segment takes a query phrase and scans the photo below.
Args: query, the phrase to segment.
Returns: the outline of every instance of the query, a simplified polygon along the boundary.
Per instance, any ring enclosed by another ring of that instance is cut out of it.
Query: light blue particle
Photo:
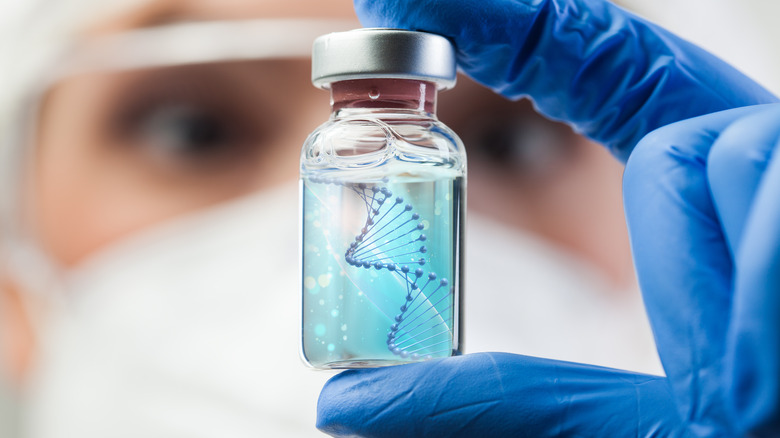
[[[324,336],[326,332],[326,328],[324,324],[317,324],[314,329],[314,332],[316,336],[320,337]]]
[[[335,345],[331,343],[332,344],[328,344],[327,349],[329,352],[333,352],[335,349]]]
[[[334,309],[331,311],[331,315],[334,317],[337,317],[339,315],[339,311],[338,309]]]

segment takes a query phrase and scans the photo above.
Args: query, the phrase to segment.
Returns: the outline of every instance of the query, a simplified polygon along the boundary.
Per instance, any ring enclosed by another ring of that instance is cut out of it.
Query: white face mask
[[[63,276],[63,304],[49,313],[41,328],[39,366],[33,370],[24,421],[31,437],[198,437],[317,436],[314,424],[316,401],[321,386],[331,374],[307,370],[298,358],[300,310],[299,293],[297,187],[290,185],[244,198],[149,229],[107,249]]]

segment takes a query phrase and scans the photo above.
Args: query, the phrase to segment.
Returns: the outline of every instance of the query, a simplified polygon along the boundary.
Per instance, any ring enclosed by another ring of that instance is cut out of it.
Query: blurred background
[[[0,234],[0,437],[179,436],[319,436],[313,425],[318,390],[331,373],[306,370],[297,357],[299,312],[297,176],[300,147],[308,133],[328,117],[328,93],[311,87],[308,55],[314,36],[359,27],[348,0],[61,0],[57,2],[0,0]],[[439,117],[460,135],[468,149],[469,165],[466,271],[466,351],[507,351],[655,373],[662,373],[635,281],[622,210],[620,182],[623,168],[606,151],[566,127],[538,116],[529,102],[510,102],[461,77],[456,89],[440,94]],[[780,59],[773,55],[778,35],[773,22],[780,6],[766,1],[660,0],[651,3],[628,0],[619,3],[721,56],[777,94],[780,89]]]

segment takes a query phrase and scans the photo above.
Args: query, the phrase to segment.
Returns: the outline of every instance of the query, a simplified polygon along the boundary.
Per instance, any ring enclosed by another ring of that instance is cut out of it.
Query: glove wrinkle
[[[436,410],[429,418],[434,423],[442,422],[447,423],[452,423],[454,429],[451,429],[451,433],[456,434],[470,429],[480,427],[475,423],[480,423],[483,416],[490,410],[494,408],[501,403],[501,400],[481,400],[452,407],[446,410]],[[436,427],[430,427],[427,435],[432,435],[440,428]],[[449,418],[438,418],[442,416]]]

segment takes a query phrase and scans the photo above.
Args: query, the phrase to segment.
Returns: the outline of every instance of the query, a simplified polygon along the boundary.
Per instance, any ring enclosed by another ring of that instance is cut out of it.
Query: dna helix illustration
[[[363,227],[345,252],[345,261],[354,268],[382,271],[398,277],[406,293],[387,335],[387,348],[395,355],[405,358],[417,359],[433,357],[452,348],[452,289],[447,278],[438,279],[435,272],[425,272],[427,248],[426,244],[427,236],[423,232],[425,225],[410,203],[405,203],[403,197],[395,195],[386,187],[360,183],[348,185],[361,199],[365,205],[367,216]]]

